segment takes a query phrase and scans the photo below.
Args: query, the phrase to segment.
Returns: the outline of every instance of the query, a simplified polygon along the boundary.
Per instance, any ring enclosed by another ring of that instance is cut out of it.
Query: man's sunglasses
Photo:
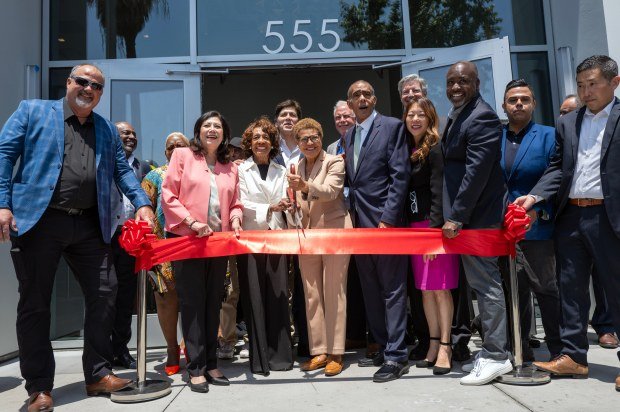
[[[70,78],[74,80],[76,84],[84,88],[90,86],[92,90],[99,91],[103,90],[104,86],[103,84],[97,82],[89,81],[89,80],[82,77],[76,76],[71,75]]]

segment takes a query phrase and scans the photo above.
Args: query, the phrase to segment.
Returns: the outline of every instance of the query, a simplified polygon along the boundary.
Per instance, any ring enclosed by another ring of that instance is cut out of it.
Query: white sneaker
[[[503,360],[495,360],[487,358],[479,357],[475,362],[472,370],[470,374],[460,379],[460,383],[463,385],[483,385],[492,381],[499,376],[512,371],[513,367],[509,359]]]
[[[242,359],[246,359],[249,358],[249,348],[248,343],[244,343],[243,347],[242,348],[239,353],[239,357]]]

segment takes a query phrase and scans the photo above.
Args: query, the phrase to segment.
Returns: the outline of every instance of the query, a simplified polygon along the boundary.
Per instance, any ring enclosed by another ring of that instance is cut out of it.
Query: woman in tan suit
[[[342,357],[345,347],[346,321],[346,287],[349,255],[299,255],[299,263],[305,294],[309,341],[312,358],[300,366],[303,371],[310,371],[325,367],[325,375],[330,376],[339,374],[343,368]],[[318,228],[351,228],[352,224],[344,202],[343,189],[345,174],[344,161],[342,157],[327,154],[322,148],[323,131],[320,124],[313,119],[307,118],[299,121],[294,128],[294,134],[304,158],[299,161],[298,174],[289,174],[288,179],[290,187],[297,192],[297,201],[301,209],[303,227],[307,229]]]

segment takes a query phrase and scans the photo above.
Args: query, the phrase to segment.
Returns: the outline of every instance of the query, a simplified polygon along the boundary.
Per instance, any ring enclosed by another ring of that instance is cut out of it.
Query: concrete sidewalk
[[[172,376],[172,393],[165,398],[145,403],[129,405],[116,404],[104,397],[88,398],[85,393],[81,365],[81,351],[57,351],[55,388],[53,394],[56,411],[196,411],[208,409],[218,411],[293,411],[318,409],[328,411],[402,411],[406,410],[443,411],[454,410],[497,411],[565,411],[618,410],[620,395],[614,388],[614,380],[620,368],[615,350],[607,350],[592,344],[589,355],[590,375],[588,380],[555,379],[547,385],[531,387],[518,387],[496,383],[480,387],[467,387],[459,384],[459,378],[464,376],[457,362],[449,375],[433,376],[431,370],[411,368],[410,373],[399,380],[383,384],[373,383],[371,378],[376,368],[358,368],[356,362],[362,353],[351,352],[345,356],[346,364],[343,373],[335,377],[325,377],[322,372],[301,372],[296,364],[292,371],[271,373],[268,377],[250,374],[247,360],[220,361],[220,368],[233,384],[229,387],[210,386],[209,394],[194,393],[186,386],[187,374]],[[18,360],[14,360],[0,365],[0,411],[26,410],[24,382],[20,375]],[[162,375],[166,351],[155,350],[148,353],[147,374],[151,379],[168,379]],[[544,347],[536,351],[536,359],[545,359],[548,355]],[[135,372],[119,371],[118,376],[135,378]],[[479,339],[470,344],[473,351],[479,350]]]

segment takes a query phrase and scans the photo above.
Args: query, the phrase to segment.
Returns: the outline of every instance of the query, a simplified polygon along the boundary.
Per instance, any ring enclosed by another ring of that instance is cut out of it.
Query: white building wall
[[[26,65],[37,65],[41,68],[41,16],[42,4],[41,0],[20,0],[18,1],[3,1],[1,5],[0,18],[0,49],[2,54],[0,68],[0,125],[3,125],[22,99],[26,98]],[[15,329],[16,311],[18,298],[18,287],[9,252],[10,244],[0,244],[0,327],[2,331],[0,335],[0,358],[18,350]],[[33,82],[34,90],[31,91],[38,94],[40,86],[40,70]]]

